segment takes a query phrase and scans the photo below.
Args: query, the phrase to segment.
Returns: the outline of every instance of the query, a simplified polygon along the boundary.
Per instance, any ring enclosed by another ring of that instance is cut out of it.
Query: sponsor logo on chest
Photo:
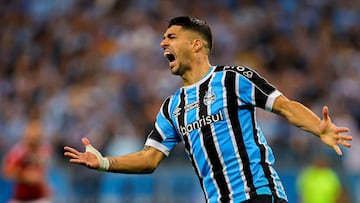
[[[198,129],[202,127],[224,119],[221,109],[217,113],[210,115],[203,115],[197,120],[191,123],[184,126],[182,125],[179,126],[179,129],[182,135],[185,135],[189,133],[194,130]],[[198,100],[184,106],[183,109],[179,107],[176,108],[173,113],[174,117],[178,117],[182,112],[184,113],[188,112],[193,109],[199,108],[201,103],[200,102],[207,106],[212,104],[216,99],[216,97],[215,93],[211,91],[207,91],[204,96],[204,98],[200,101]]]

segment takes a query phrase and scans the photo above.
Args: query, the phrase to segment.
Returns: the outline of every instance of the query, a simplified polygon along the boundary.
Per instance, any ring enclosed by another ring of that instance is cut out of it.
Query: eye
[[[176,38],[174,34],[169,34],[168,33],[167,38],[172,39]]]

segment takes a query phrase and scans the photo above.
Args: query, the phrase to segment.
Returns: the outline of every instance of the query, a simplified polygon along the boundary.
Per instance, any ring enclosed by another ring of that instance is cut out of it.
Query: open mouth
[[[176,58],[174,54],[169,50],[165,50],[164,53],[165,58],[169,61],[169,67],[172,68],[176,66]]]
[[[175,60],[175,56],[173,54],[169,52],[165,52],[164,55],[168,60],[169,62],[173,62]]]

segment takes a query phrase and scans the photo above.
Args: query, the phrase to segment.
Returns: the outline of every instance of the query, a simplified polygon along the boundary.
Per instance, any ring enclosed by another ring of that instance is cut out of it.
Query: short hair
[[[177,25],[189,30],[196,32],[201,35],[208,44],[208,47],[211,52],[213,44],[212,34],[211,30],[209,26],[205,21],[195,18],[191,18],[187,16],[181,16],[179,17],[172,18],[169,22],[168,27],[169,28],[174,25]]]

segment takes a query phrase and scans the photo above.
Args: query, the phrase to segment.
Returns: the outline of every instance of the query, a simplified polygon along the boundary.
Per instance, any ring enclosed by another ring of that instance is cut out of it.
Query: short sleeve
[[[167,156],[169,155],[171,150],[181,141],[181,139],[176,130],[172,122],[170,115],[170,110],[169,105],[171,98],[169,97],[163,104],[158,114],[157,115],[156,120],[154,126],[152,130],[149,134],[145,143],[146,146],[150,146],[155,148],[162,152]]]
[[[239,91],[238,93],[240,101],[248,105],[259,107],[267,111],[271,111],[276,98],[281,95],[281,92],[276,89],[276,88],[260,75],[255,71],[247,67],[243,67],[244,71],[239,76],[238,81],[239,81],[238,85]]]

